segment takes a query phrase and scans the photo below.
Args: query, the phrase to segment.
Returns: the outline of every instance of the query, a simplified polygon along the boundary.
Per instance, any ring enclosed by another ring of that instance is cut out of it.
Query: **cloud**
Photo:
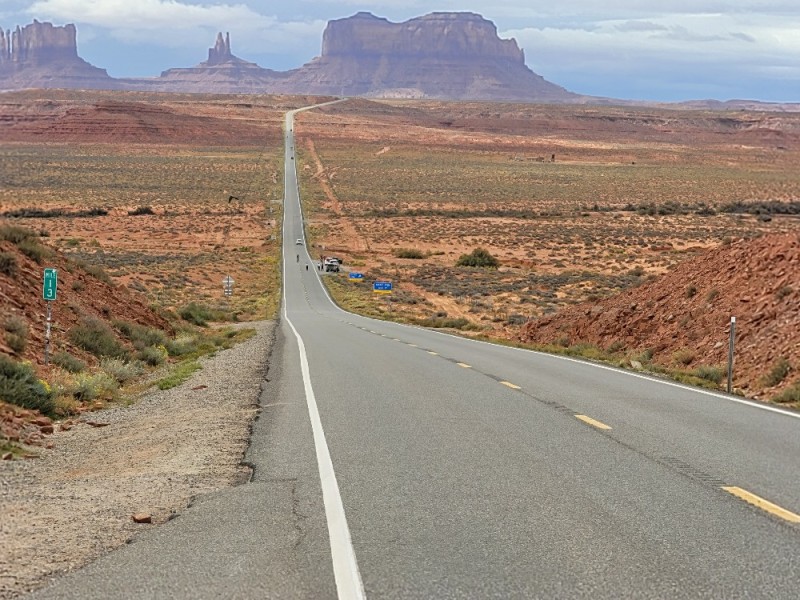
[[[76,21],[96,26],[111,28],[148,29],[176,28],[187,29],[206,26],[250,23],[252,25],[266,25],[270,23],[270,19],[254,11],[244,4],[221,4],[197,5],[184,3],[177,0],[38,0],[26,11],[33,16],[37,15],[64,21]]]
[[[648,21],[626,21],[626,22],[616,25],[616,30],[623,32],[643,32],[664,31],[668,29],[666,26]]]

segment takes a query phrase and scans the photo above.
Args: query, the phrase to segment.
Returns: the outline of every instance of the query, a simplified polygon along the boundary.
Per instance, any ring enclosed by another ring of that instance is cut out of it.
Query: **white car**
[[[296,245],[302,245],[302,239],[297,239],[296,241]]]

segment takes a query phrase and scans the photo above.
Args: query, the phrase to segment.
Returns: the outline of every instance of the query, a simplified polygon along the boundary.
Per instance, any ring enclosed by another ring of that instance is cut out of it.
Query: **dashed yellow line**
[[[500,381],[501,384],[506,386],[512,389],[518,390],[522,388],[521,387],[507,381]]]
[[[800,515],[796,514],[773,503],[741,488],[733,486],[727,486],[722,488],[725,491],[752,505],[777,517],[792,523],[800,523]]]
[[[584,422],[592,426],[602,430],[609,430],[613,428],[603,423],[585,415],[576,414],[575,417]]]
[[[428,354],[436,356],[438,356],[438,353],[437,353],[433,351],[428,351]]]
[[[415,344],[408,344],[409,347],[419,347]]]
[[[469,365],[465,363],[458,362],[457,365],[463,368],[472,368],[471,365]]]

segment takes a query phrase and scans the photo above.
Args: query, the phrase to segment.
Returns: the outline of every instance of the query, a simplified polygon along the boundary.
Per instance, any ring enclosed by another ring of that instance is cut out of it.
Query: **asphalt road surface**
[[[32,596],[38,598],[593,598],[798,598],[800,591],[800,419],[797,414],[598,365],[488,344],[347,314],[331,304],[305,245],[296,185],[291,114],[286,127],[286,184],[284,238],[284,311],[279,336],[248,458],[256,468],[252,483],[201,499],[181,516]]]

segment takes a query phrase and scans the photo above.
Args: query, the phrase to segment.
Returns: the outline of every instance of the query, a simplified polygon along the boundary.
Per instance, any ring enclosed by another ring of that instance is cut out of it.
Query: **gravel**
[[[0,462],[0,599],[15,598],[126,543],[139,532],[162,524],[191,504],[193,497],[249,481],[251,471],[242,461],[249,441],[251,425],[258,411],[258,397],[267,372],[276,324],[272,320],[236,325],[257,330],[256,337],[200,361],[203,368],[182,385],[171,390],[147,392],[130,406],[83,414],[81,423],[68,431],[57,431],[51,437],[55,448],[41,451],[40,459]],[[152,524],[136,524],[131,517],[142,512],[152,516]]]

